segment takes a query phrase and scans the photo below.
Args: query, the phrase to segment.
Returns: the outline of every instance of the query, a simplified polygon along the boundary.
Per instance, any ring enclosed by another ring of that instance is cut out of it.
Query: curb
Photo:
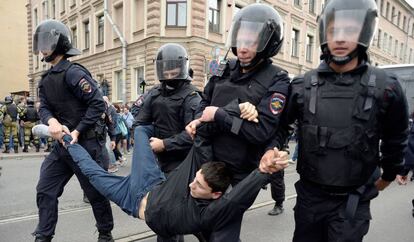
[[[1,154],[0,156],[0,160],[15,159],[33,158],[41,158],[45,157],[50,153],[40,152],[38,153],[25,153],[19,154],[21,153],[15,154]]]

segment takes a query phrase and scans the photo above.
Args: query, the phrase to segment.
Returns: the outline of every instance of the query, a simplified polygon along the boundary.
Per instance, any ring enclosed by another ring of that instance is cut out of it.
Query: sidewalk
[[[44,148],[42,148],[41,147],[40,152],[36,152],[34,146],[31,150],[30,148],[28,153],[22,152],[23,148],[19,147],[19,153],[14,153],[14,150],[10,150],[10,153],[6,154],[2,153],[4,150],[5,149],[0,149],[0,160],[10,159],[14,159],[33,158],[39,158],[47,156],[50,153],[48,152],[43,152]]]

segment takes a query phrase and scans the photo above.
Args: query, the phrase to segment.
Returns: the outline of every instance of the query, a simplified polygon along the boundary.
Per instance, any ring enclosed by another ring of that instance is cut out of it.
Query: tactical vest
[[[23,121],[35,122],[39,120],[36,108],[34,107],[27,107],[27,110],[25,116],[25,120]]]
[[[240,103],[249,102],[255,106],[258,105],[267,92],[277,90],[271,90],[271,86],[274,85],[276,77],[283,69],[271,64],[267,64],[248,77],[236,80],[232,80],[232,76],[228,74],[221,77],[214,77],[214,88],[211,97],[211,101],[210,105],[219,107],[223,107],[232,101],[238,99]],[[261,156],[263,152],[263,145],[256,145],[231,133],[223,133],[213,137],[213,142],[214,158],[227,163],[231,168],[233,172],[240,173],[247,173],[256,168]]]
[[[157,138],[163,139],[179,133],[185,129],[184,116],[184,111],[183,107],[186,97],[197,90],[193,85],[189,84],[184,84],[177,92],[172,94],[173,95],[165,96],[161,95],[161,91],[159,89],[150,94],[152,97],[151,105],[152,115],[155,130],[155,134]]]
[[[7,104],[6,107],[6,115],[9,115],[11,119],[11,121],[15,122],[17,119],[18,114],[18,110],[16,104],[12,103],[13,104]]]
[[[305,86],[304,93],[304,105],[302,125],[299,125],[299,151],[298,171],[302,178],[323,185],[343,187],[353,187],[365,184],[379,163],[379,132],[378,115],[384,91],[386,75],[384,71],[369,66],[362,76],[338,76],[338,78],[351,78],[355,81],[345,83],[341,82],[336,83],[326,79],[331,78],[314,70],[305,74],[304,81]]]
[[[61,71],[49,71],[42,75],[42,78],[39,84],[39,90],[43,89],[44,94],[48,103],[50,110],[55,118],[63,125],[65,125],[71,130],[75,129],[79,123],[86,112],[87,108],[88,108],[86,104],[81,102],[72,92],[72,89],[68,85],[65,80],[67,70],[75,63],[67,62],[62,66]]]

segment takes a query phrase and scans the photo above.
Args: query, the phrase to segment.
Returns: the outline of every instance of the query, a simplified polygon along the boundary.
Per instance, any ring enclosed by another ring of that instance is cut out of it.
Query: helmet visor
[[[33,51],[35,55],[39,54],[39,52],[49,52],[49,53],[53,52],[56,48],[59,38],[60,34],[52,30],[51,32],[37,32],[34,34],[33,41]]]
[[[180,59],[176,60],[155,60],[155,68],[157,76],[157,79],[161,81],[167,80],[178,79],[187,79],[189,75],[189,66],[188,59]]]
[[[321,39],[321,44],[323,45],[329,42],[337,42],[343,41],[356,43],[365,47],[369,46],[372,40],[374,31],[375,31],[377,23],[377,19],[371,23],[366,23],[367,17],[367,10],[357,10],[353,9],[351,10],[344,10],[336,11],[329,15],[324,16],[325,19],[322,20],[325,25],[321,25],[320,33]],[[365,30],[362,32],[363,28]]]
[[[229,32],[229,37],[226,46],[229,48],[238,48],[236,49],[246,48],[258,52],[262,52],[265,48],[275,30],[270,28],[269,25],[259,22],[248,21],[244,20],[233,22],[232,26]]]

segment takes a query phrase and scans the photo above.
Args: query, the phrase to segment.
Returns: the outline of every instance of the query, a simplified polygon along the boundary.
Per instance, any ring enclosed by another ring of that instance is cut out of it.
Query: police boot
[[[52,241],[52,237],[50,236],[46,236],[36,235],[35,240],[35,242],[50,242]]]
[[[14,153],[18,153],[18,146],[14,146]]]
[[[99,242],[114,242],[114,240],[112,236],[111,232],[99,232],[98,241]]]
[[[9,148],[7,144],[5,147],[5,150],[1,153],[9,153]]]
[[[273,216],[279,215],[279,214],[283,213],[284,210],[283,205],[279,204],[275,204],[274,208],[268,212],[268,215]]]
[[[40,150],[40,145],[35,145],[36,149],[36,152],[39,152]]]
[[[50,145],[47,145],[47,148],[43,151],[46,152],[50,152],[51,150],[51,149]]]
[[[24,145],[24,147],[23,152],[27,153],[28,151],[28,145]]]

